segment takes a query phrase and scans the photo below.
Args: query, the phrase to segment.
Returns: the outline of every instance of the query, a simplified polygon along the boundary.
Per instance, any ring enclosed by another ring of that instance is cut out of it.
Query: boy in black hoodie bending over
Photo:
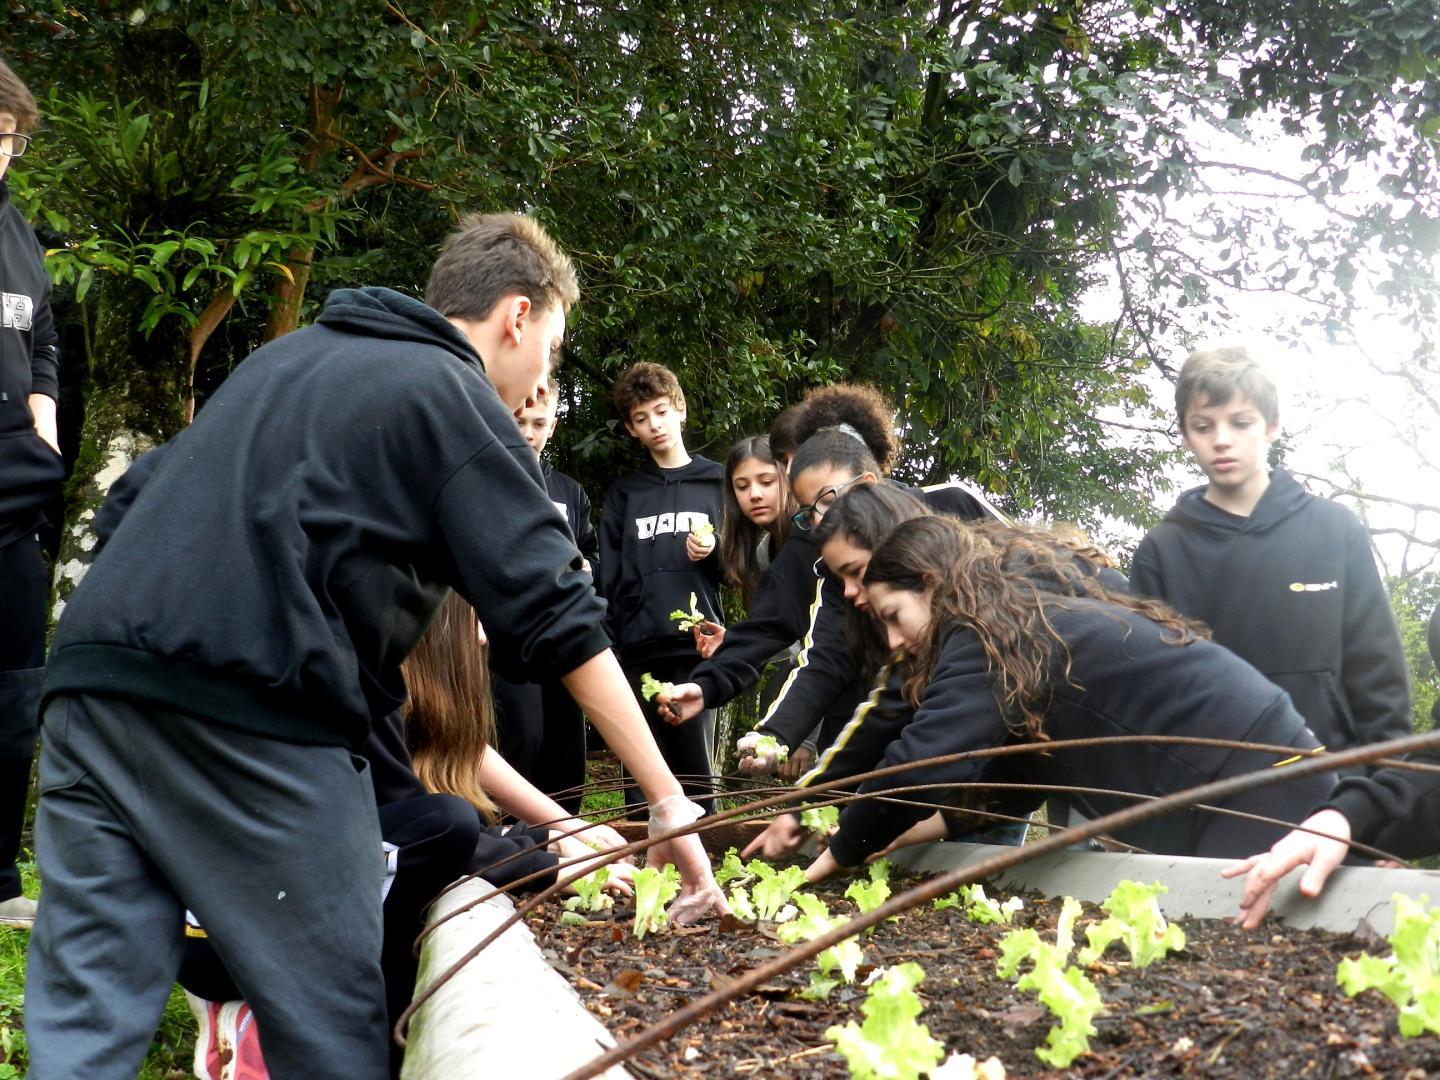
[[[1213,628],[1214,640],[1244,658],[1285,690],[1322,744],[1336,750],[1406,735],[1412,728],[1409,686],[1398,632],[1362,523],[1342,505],[1310,496],[1284,469],[1268,469],[1267,450],[1278,431],[1277,391],[1268,375],[1243,347],[1193,353],[1182,368],[1175,395],[1182,438],[1210,483],[1185,492],[1161,524],[1140,541],[1130,578],[1134,593],[1158,597]]]
[[[713,737],[713,711],[704,712],[698,722],[676,727],[661,720],[656,700],[645,701],[640,689],[643,674],[662,682],[685,682],[700,659],[693,634],[670,616],[676,612],[697,613],[705,620],[719,622],[720,603],[718,591],[723,572],[715,531],[723,515],[723,469],[718,462],[686,452],[682,431],[686,416],[685,396],[673,373],[659,364],[641,362],[625,369],[612,391],[612,401],[628,432],[641,443],[650,456],[640,470],[619,478],[606,494],[601,513],[598,589],[608,602],[606,626],[616,644],[618,655],[668,765],[683,781],[686,793],[710,808]],[[643,794],[627,788],[626,803],[631,806],[643,804]]]
[[[385,996],[380,966],[383,863],[375,797],[360,750],[376,718],[397,709],[406,695],[400,667],[451,588],[470,602],[490,630],[492,664],[514,681],[561,679],[646,790],[656,833],[699,816],[663,763],[610,650],[600,602],[513,414],[544,396],[540,386],[578,291],[572,264],[536,223],[498,213],[466,219],[444,246],[422,302],[386,288],[338,289],[312,325],[267,344],[237,367],[190,425],[172,440],[68,602],[55,635],[46,677],[36,836],[44,889],[27,958],[25,1016],[32,1079],[135,1076],[181,963],[183,910],[192,910],[257,1021],[265,1061],[274,1076],[380,1080],[389,1077]],[[685,882],[677,922],[723,904],[697,837],[662,842]]]

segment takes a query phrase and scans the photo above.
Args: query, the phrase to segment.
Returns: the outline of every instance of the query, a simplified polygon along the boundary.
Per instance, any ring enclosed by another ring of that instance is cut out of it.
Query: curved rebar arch
[[[906,791],[929,791],[949,787],[1016,787],[1101,794],[1139,799],[1140,804],[1068,829],[1051,824],[1049,838],[1011,850],[978,864],[975,876],[956,880],[955,885],[977,879],[1056,849],[1175,810],[1193,808],[1296,828],[1292,823],[1199,803],[1200,798],[1227,796],[1351,764],[1377,763],[1427,772],[1440,772],[1440,766],[1394,760],[1387,756],[1440,745],[1440,731],[1338,753],[1310,754],[1281,770],[1265,769],[1158,798],[1137,793],[1052,785],[1015,785],[981,781],[926,783],[862,794],[845,790],[827,799],[816,798],[832,791],[934,765],[1028,753],[1080,749],[1119,743],[1189,745],[1277,754],[1282,761],[1296,757],[1295,747],[1193,736],[1133,735],[1014,744],[970,750],[886,767],[805,788],[772,785],[761,798],[706,817],[660,836],[636,841],[621,848],[564,861],[555,868],[555,882],[516,905],[516,910],[412,1000],[392,1031],[397,1044],[405,1046],[408,1021],[448,980],[530,911],[597,867],[644,851],[657,842],[704,831],[737,819],[771,816],[784,812],[789,804],[841,805],[862,799],[908,802],[918,806],[940,808],[944,805],[893,798]],[[439,926],[485,902],[553,872],[549,869],[534,872],[466,903],[425,929],[416,940],[416,947]],[[805,953],[771,974],[781,973],[814,954],[799,945],[780,961],[799,951]],[[1384,858],[1387,854],[1357,842],[1350,846]],[[869,926],[868,922],[834,938],[838,941]],[[940,893],[926,894],[900,910],[906,910]],[[499,867],[523,855],[519,852],[493,865]],[[575,866],[585,867],[565,876],[564,869]],[[578,829],[562,835],[573,836],[586,831]],[[899,895],[910,897],[917,889]]]
[[[1201,799],[1222,799],[1290,779],[1301,778],[1330,769],[1371,763],[1390,755],[1440,747],[1440,729],[1355,749],[1306,758],[1282,770],[1268,769],[1238,775],[1154,799],[1061,831],[1036,843],[1009,849],[974,864],[943,873],[891,898],[880,906],[730,980],[724,988],[710,992],[568,1074],[561,1080],[587,1080],[675,1033],[750,990],[785,973],[828,948],[871,927],[966,884],[1066,846],[1176,810],[1191,806]]]

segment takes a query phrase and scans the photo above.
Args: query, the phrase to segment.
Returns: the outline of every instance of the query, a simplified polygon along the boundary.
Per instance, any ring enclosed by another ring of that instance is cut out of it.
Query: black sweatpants
[[[39,541],[34,534],[28,534],[0,549],[0,902],[21,895],[20,880],[16,864],[21,839],[38,724],[38,708],[45,652],[45,607],[48,588],[47,572]]]
[[[377,1080],[388,1077],[385,993],[381,969],[381,840],[367,763],[343,747],[293,744],[236,730],[169,709],[118,698],[66,694],[49,701],[43,725],[36,845],[44,887],[30,944],[25,991],[25,1019],[32,1080],[136,1076],[181,965],[184,909],[193,911],[258,1020],[263,1055],[272,1077]]]
[[[578,814],[585,780],[585,724],[582,712],[561,682],[514,684],[496,675],[491,682],[496,709],[497,745],[504,759],[541,792],[551,796],[571,814]]]
[[[382,839],[398,848],[395,876],[384,899],[381,967],[384,975],[388,1034],[412,999],[419,964],[412,945],[423,928],[425,912],[434,898],[448,885],[464,874],[481,832],[475,808],[457,796],[436,794],[412,797],[378,807]],[[187,937],[178,980],[185,989],[209,1001],[230,1001],[243,996],[207,938]],[[390,1069],[392,1077],[398,1076],[404,1053],[390,1037]]]
[[[664,759],[679,780],[686,795],[704,807],[706,814],[712,813],[714,808],[713,754],[714,710],[705,710],[684,724],[673,725],[660,718],[657,701],[645,701],[640,692],[641,676],[648,673],[661,682],[684,682],[694,668],[696,662],[688,660],[658,660],[643,668],[624,667],[624,671]],[[637,787],[631,786],[625,790],[625,804],[632,820],[644,820],[645,816],[637,811],[647,804],[643,794]]]

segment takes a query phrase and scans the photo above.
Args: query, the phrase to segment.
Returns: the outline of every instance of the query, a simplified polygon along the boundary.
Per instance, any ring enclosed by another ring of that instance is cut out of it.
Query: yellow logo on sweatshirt
[[[1330,581],[1328,582],[1314,583],[1294,582],[1289,585],[1289,590],[1293,592],[1321,592],[1338,589],[1338,581]]]

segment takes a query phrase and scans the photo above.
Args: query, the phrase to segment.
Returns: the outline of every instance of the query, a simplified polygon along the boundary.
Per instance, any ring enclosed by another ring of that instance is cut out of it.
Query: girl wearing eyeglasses
[[[872,386],[838,385],[816,391],[807,398],[793,429],[800,442],[789,467],[790,486],[799,508],[793,517],[794,533],[757,588],[757,606],[749,619],[730,628],[722,647],[693,673],[691,682],[678,685],[669,701],[673,723],[681,723],[705,708],[714,708],[755,683],[766,658],[795,639],[801,640],[801,655],[756,729],[742,737],[737,745],[743,771],[775,773],[779,755],[754,752],[759,738],[771,734],[791,753],[802,752],[811,736],[821,750],[848,719],[869,685],[860,677],[845,633],[845,597],[842,583],[825,566],[809,533],[840,494],[858,485],[878,483],[887,475],[899,449],[893,430],[893,408]],[[916,493],[934,511],[968,519],[1001,516],[976,492],[959,482]]]

